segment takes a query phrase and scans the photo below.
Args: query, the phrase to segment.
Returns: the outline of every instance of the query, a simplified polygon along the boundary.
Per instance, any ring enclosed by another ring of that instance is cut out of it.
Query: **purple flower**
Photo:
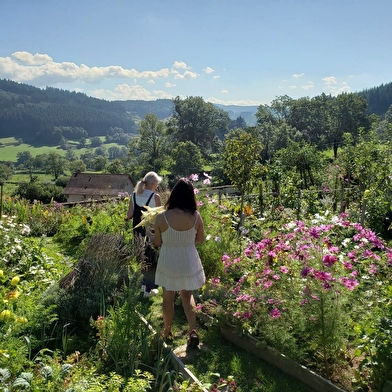
[[[327,266],[327,267],[331,267],[335,264],[337,260],[336,256],[327,254],[323,258],[323,264]]]
[[[301,272],[301,277],[306,277],[312,272],[312,268],[309,267],[305,267]]]
[[[277,318],[281,317],[281,311],[280,313],[279,309],[275,308],[271,310],[270,315],[273,318]]]
[[[285,274],[289,272],[289,269],[285,266],[280,266],[280,271]]]

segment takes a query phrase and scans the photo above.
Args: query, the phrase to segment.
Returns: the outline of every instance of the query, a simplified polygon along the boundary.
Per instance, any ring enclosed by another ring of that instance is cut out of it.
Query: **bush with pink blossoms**
[[[254,336],[284,354],[330,379],[340,378],[344,367],[350,375],[354,372],[348,368],[364,359],[365,351],[358,348],[369,325],[387,315],[391,316],[391,292],[388,288],[392,277],[392,250],[370,230],[347,220],[347,215],[332,217],[326,214],[307,222],[297,221],[283,225],[278,235],[266,232],[261,241],[249,243],[240,258],[225,253],[222,258],[224,272],[208,281],[203,291],[201,308],[221,323],[227,323],[235,327],[242,333]],[[357,378],[362,380],[367,377],[357,369]],[[340,380],[341,384],[346,387],[352,380]]]

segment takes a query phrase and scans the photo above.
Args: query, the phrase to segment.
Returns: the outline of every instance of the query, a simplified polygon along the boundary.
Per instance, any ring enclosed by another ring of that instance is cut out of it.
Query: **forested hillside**
[[[72,127],[83,128],[90,137],[106,135],[110,128],[122,128],[125,133],[136,133],[136,126],[131,113],[118,103],[88,97],[84,94],[47,87],[45,90],[24,84],[16,83],[12,81],[0,80],[0,137],[6,137],[13,136],[31,143],[40,143],[59,144],[62,135],[56,132],[56,127]]]
[[[12,136],[33,144],[59,144],[63,136],[60,131],[65,127],[77,130],[83,129],[87,137],[106,136],[110,129],[120,129],[127,134],[135,134],[137,130],[137,123],[149,113],[155,114],[159,120],[167,119],[173,115],[174,111],[173,101],[169,99],[164,99],[153,101],[130,100],[126,101],[109,101],[89,97],[82,93],[72,92],[50,87],[42,89],[8,80],[0,80],[0,137],[7,137]],[[392,82],[356,93],[367,100],[367,114],[374,113],[383,117],[392,103]],[[227,111],[231,119],[235,120],[240,117],[248,125],[256,125],[256,118],[257,106],[234,106],[214,105],[220,109]]]
[[[386,113],[388,109],[392,104],[392,82],[387,84],[383,84],[377,87],[366,89],[358,94],[362,95],[365,98],[368,104],[368,109],[367,111],[369,115],[373,113],[382,116]]]

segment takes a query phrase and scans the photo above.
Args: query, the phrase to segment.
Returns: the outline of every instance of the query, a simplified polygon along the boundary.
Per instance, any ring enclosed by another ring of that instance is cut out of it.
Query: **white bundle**
[[[135,226],[135,228],[143,226],[146,227],[150,227],[154,225],[155,219],[157,215],[165,210],[164,206],[154,207],[145,206],[146,210],[147,211],[142,211],[142,219],[140,223]]]

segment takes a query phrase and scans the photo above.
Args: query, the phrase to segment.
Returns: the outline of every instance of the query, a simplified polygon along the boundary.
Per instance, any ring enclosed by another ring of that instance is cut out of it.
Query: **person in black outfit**
[[[161,196],[155,192],[162,179],[158,174],[152,171],[147,173],[142,180],[138,181],[136,185],[129,204],[126,220],[132,220],[132,224],[134,237],[137,244],[143,243],[145,247],[145,255],[147,267],[144,271],[144,275],[143,286],[145,286],[145,295],[146,297],[157,293],[157,287],[154,282],[156,263],[156,254],[147,237],[145,228],[141,226],[139,227],[135,227],[141,222],[142,216],[142,211],[147,209],[144,206],[155,207],[161,206]]]

